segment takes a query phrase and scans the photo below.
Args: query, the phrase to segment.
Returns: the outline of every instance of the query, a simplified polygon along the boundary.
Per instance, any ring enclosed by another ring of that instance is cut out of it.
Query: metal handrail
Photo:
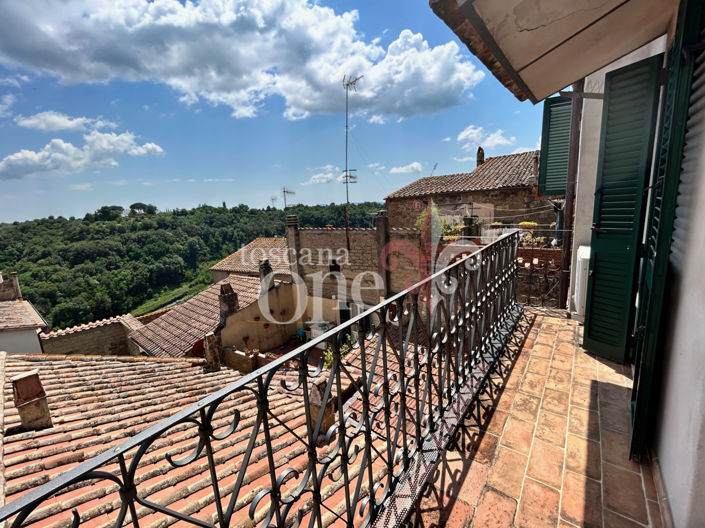
[[[399,293],[234,382],[83,463],[0,508],[0,523],[12,519],[11,527],[22,526],[45,501],[86,481],[108,480],[117,485],[121,505],[113,526],[121,526],[128,522],[139,527],[138,507],[199,526],[228,526],[233,518],[253,450],[257,446],[266,449],[270,487],[259,492],[249,504],[249,515],[263,526],[286,526],[308,517],[308,525],[321,527],[339,519],[349,526],[373,523],[418,454],[423,440],[435,432],[447,409],[470,379],[502,322],[515,305],[515,289],[518,230],[513,230]],[[215,522],[205,521],[156,504],[141,496],[136,472],[142,459],[154,442],[177,426],[196,427],[194,452],[180,460],[164,457],[174,469],[207,458],[216,509]],[[254,396],[258,412],[246,451],[242,454],[237,481],[226,506],[222,503],[214,456],[219,444],[240,429],[240,413],[236,410],[225,433],[213,425],[218,408],[230,396],[245,392]],[[269,393],[281,389],[296,395],[304,405],[305,431],[289,430],[306,449],[307,461],[303,477],[294,468],[278,467],[269,434],[281,421],[269,404]],[[339,483],[345,487],[345,511],[325,503],[320,487],[329,480]],[[309,366],[311,352],[322,342],[332,343],[333,363],[327,368]],[[355,328],[374,327],[368,335],[357,331],[357,341],[345,346]],[[323,388],[318,410],[312,398],[314,383]],[[290,384],[284,375],[296,363],[297,382]],[[335,423],[324,428],[326,409],[333,409]],[[74,509],[72,527],[84,521]],[[384,467],[373,475],[373,461],[379,462]],[[104,467],[117,464],[119,471],[108,472]],[[356,398],[352,406],[348,398],[351,390]]]

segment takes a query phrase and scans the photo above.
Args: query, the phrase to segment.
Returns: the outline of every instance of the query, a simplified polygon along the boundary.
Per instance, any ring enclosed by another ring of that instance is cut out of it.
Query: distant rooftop
[[[387,199],[407,198],[441,194],[521,188],[527,188],[535,184],[534,159],[540,151],[529,151],[520,153],[488,158],[471,172],[425,177],[415,181],[389,195]]]
[[[220,312],[219,303],[220,285],[230,283],[238,296],[240,310],[259,299],[260,282],[259,278],[242,275],[232,275],[214,284],[182,304],[175,307],[160,317],[137,329],[130,333],[129,337],[149,354],[158,357],[185,357],[198,342],[209,332],[215,330],[219,322]]]
[[[211,271],[219,271],[252,275],[259,276],[259,264],[260,260],[269,259],[274,273],[289,273],[290,269],[288,255],[288,246],[286,238],[282,237],[259,237],[246,245],[236,252],[230,255],[210,268]]]
[[[23,300],[0,301],[0,331],[39,328],[43,328],[47,326],[46,322],[29,301]]]

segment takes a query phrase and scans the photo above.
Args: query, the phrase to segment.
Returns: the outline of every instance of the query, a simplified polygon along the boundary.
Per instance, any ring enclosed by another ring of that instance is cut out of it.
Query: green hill
[[[230,208],[206,206],[162,212],[147,204],[135,204],[127,215],[120,206],[105,206],[81,219],[54,217],[0,225],[0,270],[6,278],[13,270],[18,272],[24,298],[32,302],[53,328],[61,328],[137,310],[146,312],[146,307],[157,308],[199,290],[210,281],[208,267],[257,237],[285,235],[285,213],[280,208],[252,209],[245,205]],[[314,206],[295,205],[288,208],[286,214],[298,214],[302,226],[323,227],[327,225],[343,227],[343,205],[331,204]],[[351,227],[372,227],[375,213],[383,207],[382,203],[367,202],[351,205]]]

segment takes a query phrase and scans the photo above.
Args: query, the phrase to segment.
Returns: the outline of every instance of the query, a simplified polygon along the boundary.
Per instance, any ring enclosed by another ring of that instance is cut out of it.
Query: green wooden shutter
[[[570,139],[571,99],[560,96],[549,98],[544,101],[541,149],[540,158],[538,186],[538,195],[545,196],[565,195],[566,189]]]
[[[620,362],[626,361],[634,311],[637,258],[643,215],[643,191],[650,172],[658,93],[658,74],[663,56],[659,55],[608,73],[606,77],[591,243],[591,257],[589,270],[585,325],[583,346],[595,354]]]
[[[639,302],[636,315],[635,375],[632,396],[632,438],[630,452],[631,458],[640,459],[646,444],[651,416],[652,387],[660,341],[661,320],[673,228],[676,214],[676,206],[685,145],[686,130],[694,127],[701,122],[700,111],[693,110],[692,121],[688,121],[688,106],[698,107],[697,94],[693,94],[693,101],[689,103],[693,83],[694,55],[688,48],[700,41],[704,26],[702,2],[694,0],[681,1],[677,27],[672,47],[669,54],[666,89],[661,117],[658,159],[651,191],[650,204],[643,255],[642,272],[639,285]],[[705,52],[699,52],[698,60],[705,63]],[[699,73],[705,81],[705,72]]]

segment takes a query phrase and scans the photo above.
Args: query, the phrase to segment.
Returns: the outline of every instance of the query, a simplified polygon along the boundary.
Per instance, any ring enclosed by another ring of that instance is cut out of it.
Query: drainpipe
[[[571,116],[571,123],[566,192],[564,210],[564,233],[562,249],[561,270],[559,305],[560,309],[566,309],[570,277],[570,271],[572,255],[572,238],[575,196],[580,138],[580,126],[583,104],[581,95],[572,99]],[[581,94],[584,90],[584,78],[572,84],[572,91]]]

